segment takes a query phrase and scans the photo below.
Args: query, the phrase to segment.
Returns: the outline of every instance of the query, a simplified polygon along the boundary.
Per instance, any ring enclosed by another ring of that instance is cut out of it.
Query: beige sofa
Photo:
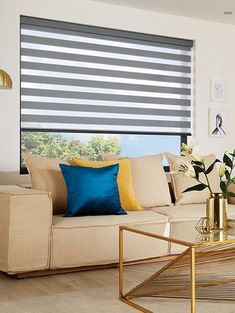
[[[201,217],[205,215],[205,204],[177,205],[156,207],[149,210],[128,212],[128,215],[116,216],[90,216],[65,218],[61,215],[52,215],[52,200],[49,192],[28,189],[17,186],[0,186],[0,270],[9,274],[14,274],[27,272],[70,268],[71,269],[87,266],[114,264],[118,262],[118,225],[144,224],[145,230],[164,234],[170,225],[171,234],[175,235],[182,231],[176,222],[190,220],[196,222]],[[125,233],[125,261],[140,259],[147,259],[179,252],[178,247],[171,247],[165,242],[131,233]],[[228,213],[230,218],[235,218],[235,207],[230,204]]]
[[[208,195],[208,191],[187,193],[182,193],[187,187],[195,183],[192,179],[180,176],[172,176],[175,203],[173,206],[166,176],[162,166],[162,154],[131,159],[131,170],[134,192],[144,211],[128,211],[127,215],[63,217],[66,205],[66,187],[59,166],[62,161],[32,156],[28,156],[27,163],[31,176],[32,190],[18,186],[0,186],[0,270],[9,274],[16,274],[30,272],[54,270],[63,269],[71,270],[99,266],[104,266],[118,263],[118,247],[119,225],[134,225],[138,224],[146,230],[160,234],[179,236],[184,232],[189,235],[195,230],[194,226],[201,216],[205,216],[205,202]],[[176,253],[182,250],[182,246],[170,245],[166,242],[132,233],[126,232],[124,243],[124,257],[125,261],[154,258]],[[171,154],[167,155],[172,169],[178,157]],[[229,218],[235,218],[235,206],[231,205],[228,210]],[[210,177],[216,188],[218,177],[217,173],[211,172]],[[182,225],[177,222],[192,221],[191,225]],[[214,156],[207,157],[209,163],[213,162]]]

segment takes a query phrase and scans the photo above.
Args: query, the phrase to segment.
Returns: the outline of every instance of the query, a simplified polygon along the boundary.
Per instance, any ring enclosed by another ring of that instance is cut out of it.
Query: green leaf
[[[228,169],[227,171],[226,169],[225,174],[227,181],[230,181],[230,175]]]
[[[212,172],[212,169],[213,171],[215,164],[218,162],[222,162],[218,159],[216,159],[208,168],[205,172],[205,174],[210,174],[208,173]]]
[[[195,172],[199,173],[204,172],[204,169],[201,167],[197,165],[193,165]]]
[[[196,179],[199,179],[199,173],[204,172],[204,169],[196,165],[193,165],[194,171],[195,169]]]
[[[232,155],[230,156],[235,157],[235,153],[229,153],[229,155]]]
[[[223,157],[223,161],[228,167],[233,168],[233,163],[229,156],[225,153]]]
[[[235,193],[233,192],[228,192],[227,195],[231,197],[235,197]]]
[[[204,190],[207,186],[207,185],[200,183],[200,184],[190,187],[183,191],[183,192],[198,191]]]
[[[226,185],[224,181],[221,181],[220,183],[220,187],[223,193],[227,193],[227,190]]]
[[[203,163],[199,161],[192,161],[192,164],[194,164],[201,167]]]

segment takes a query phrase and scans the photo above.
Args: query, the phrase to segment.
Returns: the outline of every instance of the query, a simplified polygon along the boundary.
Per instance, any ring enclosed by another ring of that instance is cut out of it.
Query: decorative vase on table
[[[211,193],[206,203],[206,215],[212,222],[214,226],[214,228],[218,229],[222,229],[227,228],[228,225],[227,220],[227,198],[222,194],[224,193]]]
[[[235,193],[229,191],[230,184],[235,184],[234,167],[235,169],[235,150],[231,153],[225,152],[223,156],[223,162],[217,159],[207,168],[205,164],[204,157],[200,151],[197,145],[191,146],[185,145],[187,144],[182,144],[181,149],[181,154],[182,158],[179,159],[177,163],[176,169],[172,174],[177,174],[179,173],[191,178],[195,179],[198,183],[195,185],[184,190],[184,192],[199,191],[206,189],[209,189],[210,195],[206,203],[206,217],[212,222],[215,229],[223,229],[228,227],[227,214],[227,197],[235,197]],[[212,190],[208,175],[214,170],[216,163],[220,163],[218,170],[218,174],[220,185],[221,192],[215,194]]]

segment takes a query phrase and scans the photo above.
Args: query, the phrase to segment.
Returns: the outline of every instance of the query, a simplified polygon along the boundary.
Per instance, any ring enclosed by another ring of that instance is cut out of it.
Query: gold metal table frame
[[[196,299],[207,300],[235,301],[235,271],[232,271],[235,265],[235,230],[231,231],[233,236],[227,236],[228,231],[223,231],[215,233],[216,240],[210,239],[204,242],[193,243],[152,233],[142,230],[137,227],[119,226],[119,296],[120,300],[142,312],[149,313],[154,313],[131,300],[135,298],[146,297],[191,299],[191,313],[196,313]],[[173,257],[170,261],[141,283],[124,294],[124,265],[123,232],[126,231],[162,240],[167,241],[171,244],[177,244],[186,247],[183,252]]]

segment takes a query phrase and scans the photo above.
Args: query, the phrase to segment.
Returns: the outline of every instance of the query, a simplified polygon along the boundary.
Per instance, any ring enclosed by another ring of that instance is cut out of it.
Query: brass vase
[[[206,216],[211,220],[214,225],[214,228],[218,229],[222,229],[227,228],[228,224],[227,219],[227,198],[221,193],[211,193],[206,203]]]

